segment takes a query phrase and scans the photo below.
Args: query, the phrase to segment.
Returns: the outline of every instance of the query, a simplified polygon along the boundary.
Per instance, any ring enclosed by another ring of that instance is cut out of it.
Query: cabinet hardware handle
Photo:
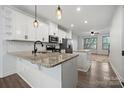
[[[28,35],[25,35],[25,39],[28,39]]]
[[[44,38],[41,39],[44,41]]]

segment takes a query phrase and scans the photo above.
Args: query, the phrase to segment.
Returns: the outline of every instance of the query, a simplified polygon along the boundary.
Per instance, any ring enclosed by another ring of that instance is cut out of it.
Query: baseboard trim
[[[4,73],[0,78],[2,78],[7,77],[11,75],[16,74],[16,72],[11,72],[13,73]]]
[[[115,68],[112,64],[110,60],[109,62],[112,68],[118,79],[123,89],[124,87],[122,83],[123,81],[124,83],[123,79],[124,80],[123,78],[122,80],[122,78],[119,74]]]
[[[32,88],[34,88],[23,76],[19,73],[17,73],[28,85]]]

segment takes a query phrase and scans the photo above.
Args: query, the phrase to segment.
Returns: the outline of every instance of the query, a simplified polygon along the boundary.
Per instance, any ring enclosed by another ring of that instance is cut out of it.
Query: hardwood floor
[[[17,74],[13,74],[13,75],[3,78],[0,79],[0,88],[30,88],[30,86]]]
[[[83,72],[79,71],[78,73],[79,75],[78,80],[79,78],[77,87],[80,88],[121,88],[121,85],[115,73],[113,72],[112,67],[111,67],[109,62],[99,62],[93,61],[91,67],[88,72]]]

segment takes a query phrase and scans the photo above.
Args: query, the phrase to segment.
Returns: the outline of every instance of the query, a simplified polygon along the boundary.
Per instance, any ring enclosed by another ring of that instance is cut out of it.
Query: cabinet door
[[[39,28],[35,28],[36,34],[36,40],[42,41],[42,32],[39,30],[42,30],[38,27]]]
[[[59,29],[58,31],[59,43],[62,43],[62,31]]]
[[[15,26],[15,36],[17,40],[25,40],[27,33],[25,32],[29,30],[28,29],[27,24],[28,20],[26,16],[18,12],[16,12],[16,16],[15,17],[16,21]]]
[[[49,30],[48,24],[42,23],[41,23],[40,27],[41,25],[41,31],[40,29],[42,37],[42,42],[48,42],[48,36],[49,38],[48,33],[48,28]]]
[[[62,87],[65,88],[71,88],[76,87],[78,79],[77,67],[77,63],[75,62],[77,62],[77,58],[72,58],[74,59],[68,60],[68,62],[63,63],[62,66]]]
[[[70,32],[67,32],[67,37],[68,39],[72,39],[72,31],[68,31]]]
[[[64,39],[68,37],[67,36],[66,32],[60,29],[59,29],[58,33],[59,39],[59,43],[63,43],[62,42],[63,37]]]
[[[35,28],[36,34],[36,40],[42,41],[43,36],[42,33],[42,29],[41,22],[39,22],[39,24],[38,28]]]
[[[28,40],[35,41],[36,39],[36,35],[37,31],[36,33],[36,27],[35,29],[33,25],[34,19],[34,18],[29,17],[28,20]]]
[[[62,38],[67,38],[66,32],[62,30],[61,34],[62,32]]]
[[[58,36],[58,26],[57,25],[53,23],[49,23],[49,35],[53,35]]]
[[[8,40],[15,38],[15,32],[14,34],[15,26],[15,11],[7,7],[2,7],[2,11],[1,14],[2,12],[1,17],[1,21],[3,21],[1,25],[2,25],[3,28],[4,26],[4,34],[5,34],[4,38]],[[1,29],[2,29],[2,28],[1,27]]]
[[[43,42],[48,42],[48,29],[49,29],[48,25],[42,22],[39,22],[39,26],[36,30],[37,35],[36,33],[37,40],[39,40]]]

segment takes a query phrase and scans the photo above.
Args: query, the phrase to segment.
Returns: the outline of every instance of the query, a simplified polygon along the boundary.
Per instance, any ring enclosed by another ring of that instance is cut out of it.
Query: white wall
[[[0,38],[0,77],[2,77],[2,51],[1,53],[2,49],[2,42]],[[0,31],[1,33],[1,29]],[[1,38],[1,34],[0,36]]]
[[[78,39],[78,49],[80,50],[84,49],[84,40],[82,36],[79,36]]]
[[[72,34],[73,46],[73,51],[76,51],[78,48],[78,36],[73,34]]]
[[[119,6],[113,18],[111,27],[110,36],[110,43],[111,41],[110,46],[110,57],[111,63],[119,75],[122,81],[124,81],[124,68],[123,70],[124,63],[122,58],[123,58],[121,53],[122,49],[122,44],[124,37],[123,39],[124,35],[122,35],[123,30],[122,28],[123,26],[122,21],[123,23],[123,18],[121,17],[124,17],[122,14],[123,14],[123,10],[124,10],[122,7],[123,6]]]
[[[2,61],[2,47],[3,49],[2,44],[2,39],[3,27],[3,23],[2,25],[3,21],[3,16],[2,11],[2,7],[0,5],[0,79],[2,76],[2,64],[3,66]]]

